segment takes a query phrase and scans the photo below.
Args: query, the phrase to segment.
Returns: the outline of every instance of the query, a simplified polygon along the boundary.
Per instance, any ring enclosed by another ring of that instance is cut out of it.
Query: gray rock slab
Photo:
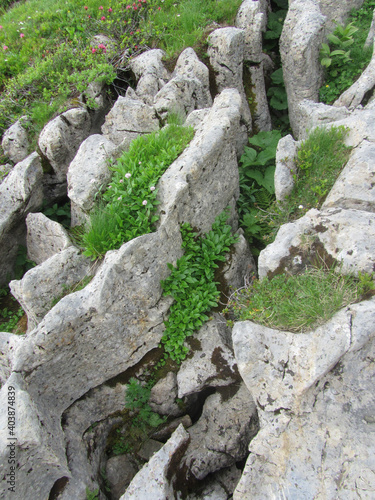
[[[280,40],[280,48],[285,86],[287,92],[290,123],[295,137],[299,137],[299,130],[302,122],[299,112],[298,104],[305,98],[313,101],[318,101],[318,92],[323,80],[323,68],[320,63],[319,56],[321,45],[325,40],[325,29],[326,17],[321,14],[318,0],[295,0],[290,4]]]
[[[189,435],[185,430],[181,424],[167,442],[136,475],[120,500],[126,500],[130,499],[139,500],[148,500],[151,498],[154,500],[164,500],[167,498],[174,498],[174,490],[171,481],[174,471],[172,467],[174,454],[181,453],[186,446],[189,439]]]
[[[232,350],[226,339],[231,336],[224,319],[219,314],[214,314],[213,320],[203,325],[194,337],[194,344],[198,344],[195,348],[192,356],[183,361],[177,375],[178,391],[178,397],[182,398],[188,395],[196,393],[208,387],[215,387],[226,386],[231,384],[238,379],[238,373]]]
[[[262,59],[263,32],[265,32],[267,24],[267,13],[269,6],[269,2],[266,0],[244,0],[241,5],[238,11],[235,22],[235,27],[244,30],[244,40],[245,44],[244,55],[245,60],[255,63],[260,63]]]
[[[226,28],[220,28],[214,31],[209,35],[208,40],[209,46],[207,52],[209,56],[211,65],[215,74],[215,80],[219,93],[224,89],[233,88],[237,89],[241,96],[241,113],[249,134],[251,131],[251,115],[248,103],[243,86],[243,71],[244,49],[244,31],[237,28],[230,27]]]
[[[60,299],[67,291],[71,287],[78,286],[85,277],[93,274],[93,265],[90,260],[81,255],[78,249],[73,246],[69,247],[53,255],[44,261],[39,265],[31,269],[25,274],[21,280],[12,280],[9,285],[12,293],[22,306],[28,317],[28,330],[29,332],[35,328],[52,308],[55,301]]]
[[[322,206],[322,210],[333,207],[338,207],[348,209],[357,209],[371,212],[375,212],[375,144],[364,140],[353,152],[343,170],[340,174]]]
[[[108,480],[111,491],[111,496],[114,500],[118,500],[125,492],[126,489],[137,472],[139,471],[134,465],[131,459],[128,455],[113,456],[107,461],[106,468],[106,476]]]
[[[102,130],[104,137],[116,145],[124,149],[129,146],[131,140],[135,139],[138,135],[150,133],[159,129],[159,122],[152,107],[145,104],[141,100],[119,96],[115,104],[111,110],[107,115]]]
[[[26,236],[26,229],[25,218],[29,212],[36,211],[41,208],[43,199],[42,181],[43,173],[40,158],[38,154],[34,152],[21,162],[16,165],[0,185],[0,258],[1,262],[0,269],[0,286],[8,282],[13,274],[13,269],[19,245],[25,244]]]
[[[331,208],[320,212],[315,209],[310,210],[306,215],[294,222],[283,225],[278,232],[275,241],[264,249],[260,254],[258,262],[260,278],[286,272],[296,273],[300,271],[307,265],[312,263],[321,257],[328,263],[340,262],[340,271],[346,274],[358,274],[358,271],[371,273],[374,269],[375,261],[374,255],[375,235],[374,237],[375,219],[374,213],[351,209]]]
[[[297,150],[300,144],[298,141],[294,141],[293,137],[290,134],[280,139],[276,152],[276,166],[274,179],[276,200],[283,201],[292,192],[294,185],[294,181],[293,176],[295,168],[295,161]]]
[[[159,49],[153,49],[145,52],[129,61],[129,65],[137,80],[136,94],[145,104],[152,105],[156,94],[166,84],[170,78],[170,75],[164,66],[162,62],[165,52]]]
[[[273,401],[272,394],[263,409],[258,401],[261,429],[249,445],[250,454],[240,481],[233,496],[234,500],[276,498],[361,498],[369,499],[373,497],[375,490],[373,479],[375,434],[373,430],[374,422],[374,401],[372,395],[374,372],[375,301],[371,300],[350,306],[346,311],[339,312],[332,321],[342,324],[346,332],[345,337],[346,345],[341,354],[333,339],[332,322],[320,329],[320,341],[306,354],[294,350],[297,343],[307,349],[312,336],[318,333],[295,335],[298,339],[281,332],[269,358],[274,370],[267,365],[263,342],[269,334],[276,340],[277,334],[242,323],[236,324],[233,331],[235,348],[242,360],[238,360],[241,372],[243,368],[246,382],[256,400],[256,393],[265,395],[268,389],[272,391],[275,383],[274,377],[280,381],[284,372],[291,385],[285,384]],[[242,356],[245,352],[242,344],[245,336],[251,337],[251,344],[254,351],[247,349],[248,363]],[[289,395],[295,399],[290,410],[283,406]],[[256,362],[255,355],[262,343],[264,350]],[[300,381],[317,379],[309,388]]]
[[[198,58],[195,52],[192,48],[186,48],[180,55],[177,61],[172,77],[167,84],[163,86],[159,92],[155,95],[154,102],[154,107],[158,115],[165,121],[169,113],[176,113],[185,118],[190,112],[196,109],[209,108],[212,104],[212,99],[209,88],[209,73],[208,69]]]
[[[206,399],[200,419],[188,431],[190,435],[189,445],[180,465],[186,471],[187,479],[193,477],[200,480],[204,479],[209,473],[215,472],[225,467],[229,467],[246,456],[248,445],[258,429],[258,424],[255,405],[245,384],[241,383],[222,395],[217,392]]]
[[[105,187],[111,178],[112,174],[109,168],[109,161],[115,149],[115,145],[109,140],[99,134],[95,134],[88,137],[80,146],[76,155],[70,164],[67,172],[68,190],[68,196],[72,202],[72,226],[79,224],[86,213],[93,207],[95,200],[95,195],[103,187]]]
[[[27,248],[28,258],[37,264],[40,264],[54,255],[72,245],[71,240],[67,232],[62,225],[57,222],[50,219],[40,212],[38,213],[31,213],[26,217],[27,235]]]
[[[239,234],[239,240],[235,243],[233,251],[227,256],[223,271],[224,282],[230,290],[234,290],[243,286],[247,278],[256,272],[256,267],[254,259],[250,251],[249,245],[243,234]],[[237,232],[240,233],[241,229]]]
[[[66,176],[69,165],[73,159],[81,143],[88,137],[91,125],[91,120],[88,111],[82,108],[74,108],[65,112],[48,123],[43,129],[39,136],[38,142],[41,153],[48,161],[54,172],[57,182],[66,183]]]
[[[177,378],[175,373],[169,372],[166,377],[161,379],[152,387],[149,402],[151,409],[160,415],[175,416],[183,415],[184,410],[181,410],[176,401],[177,395]]]
[[[13,361],[13,355],[19,343],[21,343],[24,338],[20,335],[4,332],[0,332],[0,385],[3,386],[8,378],[9,378],[12,371]]]
[[[12,162],[17,163],[25,159],[28,155],[29,143],[26,129],[23,125],[23,121],[28,117],[23,117],[15,122],[13,125],[4,132],[2,141],[1,145],[3,149],[4,153]]]

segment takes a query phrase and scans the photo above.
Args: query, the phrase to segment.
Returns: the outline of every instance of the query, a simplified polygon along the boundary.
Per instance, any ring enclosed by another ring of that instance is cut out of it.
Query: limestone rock
[[[151,409],[161,415],[174,416],[179,416],[183,414],[183,410],[181,410],[176,402],[177,394],[177,381],[176,376],[173,372],[169,372],[165,378],[159,380],[153,387],[151,391],[149,402]]]
[[[350,306],[336,314],[332,320],[314,332],[298,335],[266,329],[248,322],[236,323],[233,332],[233,340],[240,371],[258,404],[261,426],[261,430],[249,445],[250,454],[244,472],[233,496],[234,500],[259,499],[282,496],[293,498],[371,498],[375,491],[372,474],[375,461],[371,450],[375,444],[372,428],[374,424],[374,405],[371,389],[374,373],[373,363],[375,328],[375,301],[371,300]],[[245,338],[251,342],[252,349],[245,349]]]
[[[373,18],[368,35],[366,41],[364,45],[365,48],[371,47],[374,45],[375,35],[375,11],[373,14]]]
[[[330,124],[335,125],[337,124],[332,122],[339,122],[348,118],[350,119],[351,113],[347,108],[343,107],[330,106],[322,103],[316,103],[310,100],[306,99],[300,102],[298,106],[299,114],[301,118],[301,126],[299,130],[299,139],[306,139],[312,129],[318,126],[324,126]]]
[[[129,65],[136,77],[138,81],[136,89],[136,96],[144,102],[145,104],[152,105],[156,94],[169,80],[170,76],[163,64],[162,59],[165,54],[165,52],[159,49],[154,49],[145,52],[135,58],[130,60]]]
[[[332,208],[320,212],[315,209],[310,210],[306,215],[294,222],[283,225],[277,234],[275,241],[264,249],[260,254],[258,264],[259,278],[287,272],[294,274],[300,271],[308,264],[315,262],[321,258],[328,263],[340,262],[340,270],[345,274],[358,274],[358,271],[371,273],[375,262],[374,253],[375,237],[374,233],[375,221],[375,214],[359,210]]]
[[[40,265],[29,270],[20,281],[11,281],[9,285],[12,293],[22,306],[28,317],[28,331],[33,330],[40,322],[46,314],[52,307],[55,300],[62,296],[66,290],[79,284],[79,282],[91,273],[92,265],[88,259],[79,254],[78,249],[73,246],[69,247],[43,261]]]
[[[244,284],[245,277],[250,276],[256,272],[256,267],[254,259],[251,254],[249,246],[243,234],[239,234],[239,240],[234,246],[233,252],[226,257],[226,262],[223,269],[223,276],[225,284],[230,289],[237,289],[243,286]]]
[[[10,276],[13,272],[13,267],[16,257],[19,245],[25,243],[26,232],[25,217],[30,212],[39,210],[41,208],[43,199],[42,182],[43,173],[40,158],[38,154],[34,152],[21,162],[16,165],[0,185],[0,286],[8,282]]]
[[[334,106],[344,106],[350,109],[356,108],[360,105],[366,94],[374,88],[375,84],[375,55],[373,55],[372,59],[366,68],[357,80],[335,101]]]
[[[146,461],[149,461],[155,453],[156,453],[163,447],[163,443],[154,439],[147,439],[142,445],[140,449],[137,453],[137,455]]]
[[[129,455],[112,456],[107,462],[106,467],[106,476],[108,480],[111,491],[111,496],[114,500],[118,500],[124,493],[133,478],[138,471]]]
[[[13,361],[13,355],[17,347],[22,341],[22,336],[16,334],[4,332],[0,332],[0,386],[3,386],[8,378],[9,378],[12,371]]]
[[[169,112],[173,112],[185,117],[192,111],[196,109],[206,108],[212,106],[212,100],[209,88],[209,74],[208,69],[198,58],[195,52],[192,48],[187,48],[180,54],[171,80],[165,85],[161,89],[155,96],[154,101],[154,107],[158,115],[165,120]]]
[[[173,461],[174,455],[180,454],[185,447],[189,439],[189,435],[182,426],[179,426],[172,436],[162,448],[150,460],[138,473],[131,482],[125,493],[120,500],[148,500],[151,498],[154,500],[164,500],[167,498],[174,498],[174,491],[171,479],[174,473]]]
[[[331,33],[336,26],[336,23],[345,25],[345,23],[349,14],[352,9],[358,9],[363,5],[364,0],[344,0],[338,3],[333,0],[318,0],[318,1],[322,14],[327,17],[327,28]]]
[[[252,106],[252,116],[254,129],[261,131],[270,131],[272,128],[271,118],[266,91],[265,82],[265,65],[263,60],[260,64],[253,65],[248,68],[250,76],[252,94],[254,95]]]
[[[150,133],[159,129],[159,122],[156,116],[153,108],[143,103],[142,101],[125,97],[119,96],[115,104],[106,117],[102,130],[104,137],[123,149],[127,148],[132,140],[141,134],[145,134]]]
[[[263,57],[262,48],[262,34],[265,32],[267,23],[267,12],[269,8],[269,2],[266,0],[244,0],[241,5],[238,11],[235,23],[236,28],[244,30],[244,40],[245,44],[244,55],[245,60],[255,63],[260,63]]]
[[[300,143],[294,140],[290,134],[279,140],[276,153],[276,166],[274,179],[275,185],[275,192],[276,200],[283,201],[292,192],[294,184],[293,174],[295,167],[295,159],[298,147],[299,147]]]
[[[89,113],[85,109],[79,108],[74,108],[65,112],[51,121],[45,126],[40,134],[38,142],[41,152],[50,164],[54,172],[57,182],[66,183],[66,176],[69,164],[73,159],[81,143],[89,135],[91,124]]]
[[[248,444],[258,429],[258,424],[255,405],[245,385],[242,383],[235,387],[229,388],[228,393],[215,393],[206,399],[200,419],[189,430],[190,442],[180,466],[187,470],[187,479],[191,476],[201,480],[209,474],[225,467],[229,467],[246,456]]]
[[[61,478],[70,476],[66,461],[66,457],[63,451],[63,437],[61,431],[54,429],[53,438],[45,434],[43,426],[48,422],[48,416],[38,407],[36,399],[31,398],[20,375],[13,372],[0,392],[0,398],[2,402],[8,401],[8,392],[12,387],[15,394],[15,406],[16,423],[14,441],[8,431],[8,405],[2,404],[0,410],[0,465],[2,472],[1,483],[3,498],[12,498],[13,493],[7,491],[11,485],[6,482],[11,478],[5,475],[11,473],[9,460],[11,448],[8,446],[15,442],[16,465],[16,473],[15,490],[17,498],[48,498],[49,493],[52,485]],[[35,472],[35,479],[30,483],[30,472]]]
[[[194,337],[194,344],[198,344],[194,350],[193,355],[182,362],[180,369],[177,375],[178,391],[178,397],[182,398],[188,395],[196,393],[207,387],[215,387],[226,386],[231,384],[238,379],[238,374],[236,365],[231,348],[227,340],[230,334],[223,319],[218,314],[214,314],[214,319],[203,325]]]
[[[280,49],[285,85],[288,101],[290,122],[295,137],[299,137],[299,131],[302,121],[299,114],[298,105],[303,99],[318,100],[318,91],[322,83],[323,70],[319,60],[319,53],[321,45],[325,40],[325,34],[324,30],[326,18],[321,13],[318,0],[295,0],[290,4],[280,40]]]
[[[26,217],[27,233],[27,246],[28,258],[37,264],[42,263],[50,257],[72,245],[72,243],[68,234],[61,224],[50,219],[41,213],[31,213]]]
[[[216,84],[219,92],[228,88],[234,88],[238,90],[241,96],[242,102],[241,110],[243,119],[250,133],[251,131],[251,115],[248,103],[245,94],[243,84],[244,37],[244,31],[241,29],[229,27],[227,28],[220,28],[212,32],[208,38],[208,54],[210,58],[210,63],[214,71]]]
[[[200,130],[203,121],[205,117],[209,114],[210,108],[203,108],[205,109],[196,110],[192,111],[187,117],[184,124],[186,126],[192,126],[196,132]]]
[[[13,167],[11,164],[7,163],[3,165],[0,165],[0,185],[12,169]]]
[[[333,207],[338,207],[348,209],[354,209],[375,212],[375,166],[374,162],[375,148],[375,143],[364,140],[354,151],[350,157],[348,162],[342,171],[322,206],[322,210]]]
[[[78,225],[85,221],[87,214],[93,206],[95,201],[95,195],[103,185],[105,187],[111,178],[112,174],[108,167],[108,162],[115,149],[115,145],[111,141],[100,135],[95,134],[90,136],[81,144],[76,155],[70,165],[67,173],[68,189],[68,195],[72,202],[71,210],[72,216],[72,226]]]
[[[27,117],[23,117],[18,120],[9,128],[5,132],[3,136],[2,143],[2,147],[6,156],[15,163],[17,163],[25,159],[28,155],[28,151],[29,145],[27,133],[26,129],[23,126],[23,121]]]

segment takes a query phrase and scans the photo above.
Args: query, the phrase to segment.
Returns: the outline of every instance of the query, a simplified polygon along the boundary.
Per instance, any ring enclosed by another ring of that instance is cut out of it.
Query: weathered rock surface
[[[347,209],[354,209],[375,212],[375,165],[374,161],[375,149],[375,143],[364,140],[353,152],[348,162],[339,176],[327,197],[322,207],[323,210],[327,208],[336,207]]]
[[[208,42],[209,46],[207,52],[210,58],[210,63],[214,71],[216,84],[220,93],[223,89],[232,88],[237,89],[241,96],[242,104],[241,111],[243,120],[247,127],[247,131],[251,133],[251,115],[248,103],[243,86],[243,71],[244,49],[244,32],[242,29],[227,27],[229,28],[220,28],[211,33],[208,38]]]
[[[178,391],[178,397],[181,398],[191,394],[197,393],[208,387],[217,387],[230,385],[238,379],[238,373],[232,350],[230,346],[230,332],[225,323],[220,315],[214,314],[213,319],[201,327],[194,339],[195,348],[192,357],[183,361],[177,375]]]
[[[164,500],[167,498],[174,498],[174,489],[172,483],[175,470],[173,456],[179,454],[185,449],[189,439],[189,435],[181,425],[158,453],[156,453],[134,478],[120,500],[126,500],[130,499],[139,500],[148,500],[151,498],[154,500]]]
[[[187,48],[182,52],[177,61],[176,66],[171,79],[155,96],[154,101],[154,107],[159,117],[165,120],[169,112],[176,113],[185,118],[190,112],[196,109],[206,108],[212,106],[212,99],[209,88],[209,73],[208,69],[198,58],[195,52],[192,48]]]
[[[0,384],[2,387],[8,378],[9,378],[12,371],[13,363],[13,355],[19,343],[21,343],[23,339],[22,336],[11,334],[13,333],[0,332]]]
[[[106,186],[110,179],[112,174],[108,167],[108,162],[115,149],[115,145],[111,141],[100,135],[95,134],[88,137],[80,146],[76,155],[69,166],[67,175],[68,187],[68,196],[71,200],[71,204],[72,226],[78,225],[85,221],[88,213],[93,206],[95,201],[95,194],[99,191],[102,186]]]
[[[177,394],[177,380],[176,376],[173,372],[169,372],[165,378],[159,380],[152,388],[149,401],[150,406],[152,410],[162,415],[178,416],[183,415],[184,411],[180,409],[176,402]]]
[[[311,333],[297,335],[273,330],[248,322],[236,323],[233,332],[233,341],[240,372],[257,404],[262,428],[250,444],[250,454],[243,474],[234,494],[234,499],[261,499],[282,496],[289,498],[371,498],[375,491],[373,479],[374,457],[370,450],[375,446],[375,439],[372,430],[374,423],[374,404],[371,391],[374,370],[375,302],[373,300],[353,305],[335,315],[330,322]],[[246,342],[251,342],[253,350],[247,349]]]
[[[16,165],[0,185],[0,286],[8,282],[13,273],[13,267],[17,253],[19,244],[25,244],[26,234],[26,229],[25,218],[29,212],[35,211],[41,208],[43,199],[42,182],[43,173],[40,158],[38,154],[34,152],[21,162]]]
[[[61,298],[69,289],[79,285],[81,280],[93,273],[93,264],[86,258],[81,255],[76,247],[70,246],[64,249],[48,258],[39,265],[31,269],[25,274],[21,280],[12,280],[9,285],[13,295],[22,306],[28,317],[28,331],[33,330],[53,306],[55,301]]]
[[[15,163],[17,163],[25,159],[28,155],[29,142],[26,129],[23,126],[23,120],[27,117],[23,117],[15,122],[12,126],[5,131],[2,141],[1,145],[5,154],[9,159]]]
[[[111,496],[113,500],[117,500],[124,494],[126,489],[135,475],[138,471],[133,462],[130,455],[121,455],[112,457],[107,461],[106,468],[106,475],[111,491]]]
[[[225,90],[215,101],[201,128],[187,149],[166,172],[159,183],[160,217],[157,231],[137,238],[125,244],[117,251],[108,252],[93,280],[83,289],[64,297],[49,311],[36,328],[27,334],[14,356],[13,365],[39,413],[43,415],[44,426],[41,431],[47,445],[44,454],[53,453],[64,458],[59,467],[65,467],[64,472],[56,478],[37,469],[38,476],[44,478],[40,497],[48,496],[55,480],[64,476],[69,480],[65,488],[72,499],[82,497],[82,483],[75,483],[80,465],[69,464],[72,468],[71,473],[66,470],[66,451],[61,429],[62,414],[77,400],[93,389],[138,363],[147,353],[159,345],[171,299],[162,295],[160,281],[168,276],[167,262],[175,262],[182,254],[179,223],[188,221],[201,232],[209,230],[216,216],[228,205],[231,209],[231,225],[237,230],[237,221],[234,208],[238,193],[238,173],[235,139],[239,132],[241,98],[236,90]],[[19,459],[27,464],[28,450],[23,449]],[[33,470],[26,478],[30,488],[33,483]],[[20,489],[24,499],[29,496]]]
[[[239,229],[238,233],[239,237],[238,241],[234,245],[233,251],[227,256],[225,264],[223,267],[223,273],[224,281],[229,289],[227,291],[229,295],[231,289],[237,289],[243,286],[245,277],[250,276],[256,272],[256,267],[255,262],[250,250],[249,245],[242,233],[242,229]]]
[[[326,18],[322,14],[317,0],[294,0],[290,5],[283,27],[280,43],[280,49],[285,85],[288,101],[290,123],[295,137],[299,137],[299,132],[301,121],[298,108],[298,104],[305,98],[313,101],[318,101],[318,91],[322,83],[323,70],[319,60],[319,53],[321,45],[325,40],[325,26]]]
[[[340,263],[341,272],[358,274],[358,271],[372,273],[375,263],[375,214],[360,210],[332,208],[320,212],[314,208],[295,222],[286,224],[281,227],[274,242],[266,247],[260,254],[258,264],[259,277],[271,276],[285,272],[296,273],[300,271],[307,265],[322,260],[329,264],[336,262]]]
[[[130,60],[129,65],[137,80],[136,94],[138,98],[142,100],[145,104],[152,105],[156,94],[166,84],[171,77],[161,61],[166,52],[159,49],[154,49],[145,52],[135,58]]]
[[[89,135],[91,124],[91,120],[88,111],[82,108],[74,108],[65,112],[48,123],[43,129],[39,137],[38,143],[41,152],[48,161],[52,168],[58,183],[66,183],[66,176],[69,164],[73,159],[81,143]]]
[[[300,144],[298,141],[294,141],[293,137],[289,134],[281,139],[278,144],[276,154],[276,166],[274,179],[276,200],[283,201],[292,192],[294,184],[293,174],[295,167],[295,159],[298,148]]]
[[[225,467],[229,467],[246,456],[248,443],[258,430],[258,420],[255,405],[245,385],[242,383],[236,386],[232,386],[221,394],[217,392],[206,399],[200,419],[189,429],[190,441],[180,466],[187,470],[188,480],[190,476],[201,480],[209,474]]]
[[[265,86],[265,66],[264,62],[267,57],[263,52],[262,42],[267,23],[267,12],[269,8],[269,2],[266,0],[255,1],[251,0],[245,0],[241,5],[237,15],[235,24],[237,28],[244,30],[244,52],[243,56],[249,75],[245,74],[245,78],[250,75],[251,87],[251,92],[255,98],[252,104],[252,117],[254,129],[259,131],[266,130],[271,130],[271,120]]]
[[[67,232],[62,225],[57,222],[50,219],[41,213],[30,213],[26,218],[27,232],[27,236],[26,240],[27,244],[27,250],[28,258],[37,264],[41,263],[48,259],[55,254],[63,250],[72,245],[71,240]]]
[[[152,107],[145,104],[140,100],[119,96],[115,104],[106,117],[104,125],[102,127],[102,131],[105,138],[112,142],[121,149],[127,149],[131,141],[141,134],[150,133],[159,129],[159,122]]]

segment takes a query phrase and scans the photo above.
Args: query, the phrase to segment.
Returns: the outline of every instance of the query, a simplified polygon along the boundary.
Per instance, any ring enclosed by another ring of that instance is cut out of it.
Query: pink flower
[[[103,6],[99,6],[99,10],[103,10]]]
[[[119,201],[123,198],[120,196],[116,199]]]
[[[133,32],[131,30],[130,35],[133,35]]]
[[[134,6],[133,9],[136,10],[137,10],[137,6]]]
[[[125,178],[130,178],[131,177],[131,173],[126,173],[125,176]]]
[[[20,38],[24,38],[26,36],[22,33],[20,33]]]
[[[88,10],[88,6],[84,6],[84,9],[87,10]]]
[[[119,183],[123,183],[123,179],[121,179],[120,178]]]
[[[101,19],[103,21],[106,19],[105,16],[102,16]]]
[[[145,206],[147,205],[147,200],[143,200],[142,205]]]
[[[126,10],[131,9],[131,5],[127,5],[126,8]]]
[[[98,48],[103,50],[104,52],[105,54],[106,52],[106,48],[104,44],[102,43],[101,42],[98,46]]]
[[[152,191],[154,191],[156,189],[155,186],[151,186],[150,189]]]
[[[0,25],[0,29],[3,29],[3,27],[4,26]]]
[[[92,53],[94,53],[98,50],[96,48],[92,48]]]
[[[108,8],[108,12],[111,13],[112,12],[112,8]]]
[[[8,46],[4,45],[3,48],[4,51],[8,49]]]
[[[161,9],[161,7],[158,7],[159,12]]]

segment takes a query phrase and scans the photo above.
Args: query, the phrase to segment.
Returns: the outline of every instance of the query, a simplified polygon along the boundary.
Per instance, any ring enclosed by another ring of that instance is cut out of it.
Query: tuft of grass
[[[271,243],[274,239],[281,225],[299,218],[312,208],[320,208],[343,168],[348,160],[352,148],[345,145],[345,138],[348,132],[347,128],[342,126],[336,127],[327,128],[319,127],[313,130],[308,137],[301,145],[297,153],[294,176],[295,185],[292,192],[282,203],[274,201],[268,208],[259,211],[257,222],[263,229],[263,241],[264,245]],[[265,230],[265,226],[269,227]]]
[[[156,198],[158,191],[156,187],[158,181],[164,172],[185,148],[193,136],[194,132],[192,128],[171,124],[160,131],[136,138],[131,144],[129,150],[123,154],[111,168],[114,172],[111,182],[98,203],[90,215],[90,221],[82,238],[82,243],[85,248],[85,255],[94,259],[101,257],[109,250],[117,249],[124,243],[138,236],[152,232],[153,224],[159,219],[155,214],[155,208],[159,203]]]
[[[346,306],[357,301],[367,292],[374,289],[373,277],[365,274],[358,277],[343,275],[332,269],[312,267],[306,270],[303,274],[293,275],[284,274],[276,276],[270,280],[266,278],[262,280],[253,279],[252,283],[247,287],[236,291],[231,297],[225,312],[232,315],[233,319],[237,321],[249,320],[271,328],[296,332],[303,332],[315,328],[329,320],[337,311]]]

